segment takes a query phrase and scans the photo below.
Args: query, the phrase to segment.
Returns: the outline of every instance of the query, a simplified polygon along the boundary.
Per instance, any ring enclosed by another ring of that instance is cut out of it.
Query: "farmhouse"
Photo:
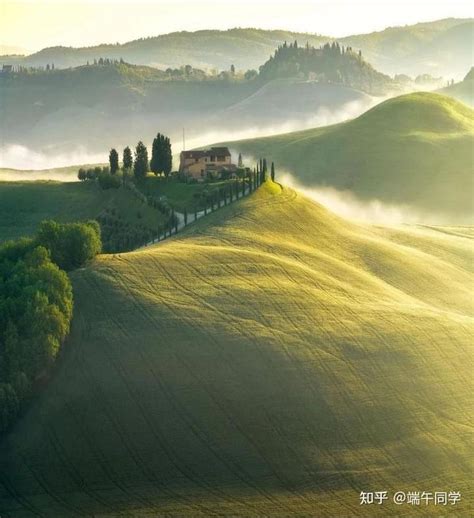
[[[215,178],[227,177],[226,178],[235,176],[238,167],[232,163],[231,153],[227,147],[213,147],[208,150],[202,150],[182,151],[180,155],[180,173],[200,181],[210,177]]]

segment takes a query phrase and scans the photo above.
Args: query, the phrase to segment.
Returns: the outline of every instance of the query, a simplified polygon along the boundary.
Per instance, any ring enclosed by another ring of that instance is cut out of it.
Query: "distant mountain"
[[[404,73],[413,76],[421,74],[431,74],[435,76],[454,77],[461,77],[473,63],[474,20],[450,18],[437,21],[402,27],[391,27],[379,32],[362,35],[350,36],[339,41],[344,44],[362,49],[367,60],[374,65],[377,69],[389,74]]]
[[[47,48],[24,58],[1,58],[0,63],[14,63],[29,66],[43,66],[53,63],[60,68],[83,65],[101,57],[121,59],[131,63],[148,65],[161,68],[181,66],[187,64],[200,68],[228,69],[233,64],[241,70],[256,68],[266,61],[278,45],[296,40],[302,45],[309,44],[315,46],[334,41],[332,37],[306,33],[299,33],[281,30],[269,30],[236,28],[225,31],[205,30],[194,32],[177,32],[133,41],[123,44],[106,44],[90,47],[77,48],[61,47]],[[340,44],[362,50],[367,59],[375,68],[389,74],[404,73],[415,76],[424,73],[457,77],[472,65],[473,19],[448,19],[402,27],[387,28],[383,31],[360,35],[354,35],[339,39]]]
[[[184,126],[189,140],[217,131],[228,136],[240,131],[251,132],[254,136],[258,131],[273,132],[270,128],[282,127],[281,131],[312,126],[323,123],[339,121],[347,118],[346,111],[350,110],[350,116],[358,115],[374,103],[372,97],[346,85],[294,79],[274,80],[235,78],[225,75],[209,77],[197,69],[174,70],[167,73],[151,67],[131,65],[124,63],[109,63],[66,69],[0,74],[0,111],[3,143],[22,145],[48,151],[53,148],[64,151],[81,146],[92,152],[107,151],[110,146],[132,145],[140,139],[152,138],[159,129],[180,142]]]
[[[474,110],[449,97],[428,93],[415,93],[394,98],[384,102],[355,119],[343,124],[264,138],[225,143],[236,152],[255,157],[265,157],[276,162],[280,169],[289,171],[305,186],[330,186],[342,191],[350,191],[363,200],[379,200],[386,203],[408,206],[416,210],[437,215],[444,221],[472,221],[472,151],[474,144]]]
[[[442,94],[448,95],[465,103],[471,106],[474,106],[474,67],[472,67],[468,73],[462,81],[457,83],[452,84],[437,91]]]

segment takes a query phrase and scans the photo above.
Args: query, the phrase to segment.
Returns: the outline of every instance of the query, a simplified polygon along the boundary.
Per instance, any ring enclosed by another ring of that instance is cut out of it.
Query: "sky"
[[[381,30],[388,26],[404,25],[450,17],[472,17],[474,13],[473,2],[465,0],[349,0],[202,0],[54,0],[0,0],[0,46],[18,47],[33,52],[45,47],[58,45],[73,46],[86,46],[101,43],[115,43],[182,30],[221,29],[241,27],[276,28],[315,33],[338,37],[346,35]]]

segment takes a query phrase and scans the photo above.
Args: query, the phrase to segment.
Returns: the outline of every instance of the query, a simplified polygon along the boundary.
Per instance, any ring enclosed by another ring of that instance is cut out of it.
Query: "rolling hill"
[[[251,196],[202,219],[175,238],[132,253],[101,257],[91,266],[73,273],[75,308],[71,334],[52,380],[0,445],[0,511],[11,518],[37,516],[276,516],[361,517],[380,516],[380,506],[360,506],[359,491],[461,491],[462,499],[455,507],[421,505],[415,516],[467,516],[472,508],[472,429],[469,413],[473,389],[470,346],[472,335],[472,233],[467,229],[414,227],[393,229],[355,225],[339,218],[291,190],[269,182]],[[389,501],[383,504],[383,516],[413,517],[413,505],[395,505]]]
[[[304,186],[329,186],[344,191],[350,191],[363,200],[379,200],[386,203],[406,205],[416,210],[437,216],[440,222],[459,222],[472,220],[472,173],[474,134],[474,113],[472,109],[448,97],[430,93],[415,93],[394,98],[378,105],[354,120],[333,126],[262,138],[226,143],[237,152],[256,157],[266,157],[276,163],[281,170],[290,171]]]
[[[297,40],[302,45],[307,44],[318,46],[335,39],[329,36],[280,30],[266,30],[251,28],[236,28],[224,31],[206,30],[191,32],[177,32],[120,44],[106,44],[90,47],[79,48],[59,47],[47,48],[28,56],[1,56],[0,62],[21,64],[25,66],[45,66],[52,63],[61,68],[83,65],[101,57],[124,60],[131,63],[162,68],[180,66],[186,64],[201,68],[228,70],[231,64],[242,70],[258,68],[279,45]],[[406,73],[414,76],[424,73],[457,77],[472,65],[472,46],[473,20],[450,18],[436,21],[401,27],[392,27],[368,34],[353,35],[337,39],[341,44],[362,50],[372,65],[387,74]]]
[[[441,94],[450,96],[473,107],[474,105],[474,67],[472,67],[468,73],[462,81],[453,84],[439,90],[437,91]]]

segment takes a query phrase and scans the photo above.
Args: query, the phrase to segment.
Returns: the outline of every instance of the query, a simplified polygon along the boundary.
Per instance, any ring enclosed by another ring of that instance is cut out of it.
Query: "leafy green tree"
[[[82,266],[88,261],[94,258],[101,250],[102,245],[101,241],[99,224],[95,221],[89,221],[85,223],[80,223],[60,224],[52,220],[42,221],[35,241],[37,244],[45,247],[50,252],[52,260],[62,269],[69,270]]]
[[[119,158],[118,153],[115,149],[111,149],[111,150],[109,154],[110,174],[115,175],[119,168]]]
[[[117,176],[109,174],[108,172],[103,171],[99,174],[98,178],[98,182],[100,187],[105,190],[108,189],[121,187],[120,186],[121,181],[120,180]]]
[[[29,393],[33,382],[44,374],[53,362],[61,344],[68,333],[72,312],[72,289],[68,275],[52,263],[49,251],[45,247],[37,245],[37,239],[23,239],[0,245],[0,380],[0,432],[5,431],[18,413],[21,402]]]
[[[136,147],[134,165],[134,175],[136,179],[141,179],[146,177],[148,170],[148,152],[146,147],[141,140]]]

